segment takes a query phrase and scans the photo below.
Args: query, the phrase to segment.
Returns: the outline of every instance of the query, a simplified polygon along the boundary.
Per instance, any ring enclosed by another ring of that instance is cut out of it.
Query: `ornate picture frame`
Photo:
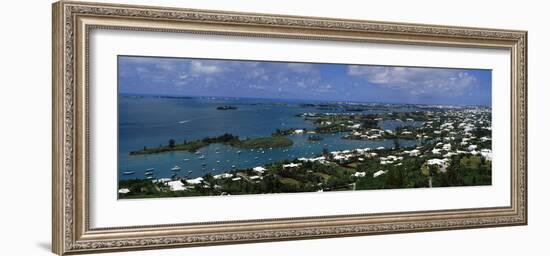
[[[53,251],[60,255],[78,253],[226,244],[396,233],[523,225],[527,225],[527,31],[520,31],[367,21],[227,12],[170,8],[62,1],[53,4],[53,146],[52,179],[53,197]],[[511,52],[510,81],[511,122],[510,205],[481,208],[327,216],[282,218],[198,223],[102,228],[90,228],[89,160],[90,151],[89,84],[89,32],[98,29],[187,33],[273,38],[283,38],[355,42],[368,42],[409,45],[464,47],[486,49],[505,49]]]

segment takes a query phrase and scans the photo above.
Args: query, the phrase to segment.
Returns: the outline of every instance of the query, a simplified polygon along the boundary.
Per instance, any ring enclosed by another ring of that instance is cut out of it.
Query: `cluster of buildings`
[[[452,109],[445,111],[426,112],[427,119],[422,125],[396,131],[362,127],[361,123],[350,121],[346,122],[347,128],[353,129],[344,137],[350,139],[369,140],[382,139],[386,135],[391,135],[400,138],[400,136],[416,138],[419,142],[416,147],[399,149],[387,149],[383,147],[373,148],[360,148],[352,150],[333,151],[323,155],[309,158],[303,157],[282,165],[282,169],[291,170],[301,167],[305,163],[335,164],[344,165],[354,162],[363,162],[369,160],[377,161],[379,167],[387,170],[379,170],[372,173],[372,178],[376,178],[387,173],[389,166],[400,166],[405,158],[420,158],[424,165],[436,167],[442,173],[446,172],[453,156],[462,155],[478,156],[488,161],[492,161],[491,138],[491,116],[490,109],[476,108],[469,109]],[[230,179],[234,181],[245,180],[253,182],[257,182],[262,179],[267,170],[264,166],[257,166],[248,171],[248,175],[243,172],[230,172],[214,175],[213,179]],[[173,191],[183,191],[199,184],[204,187],[210,186],[201,176],[197,178],[182,180],[160,179],[153,181],[165,184]],[[358,169],[352,176],[359,178],[367,177],[367,171]],[[307,132],[301,129],[297,129],[292,132],[299,135]],[[335,113],[332,115],[357,115],[354,113]],[[304,113],[305,117],[319,115],[316,113]],[[323,121],[322,125],[332,125],[332,121]],[[129,193],[128,189],[121,189],[118,193]],[[405,121],[414,121],[412,118]]]

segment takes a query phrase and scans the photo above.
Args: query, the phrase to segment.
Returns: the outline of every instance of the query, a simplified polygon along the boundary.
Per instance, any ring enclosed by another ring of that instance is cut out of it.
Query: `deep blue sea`
[[[167,144],[170,139],[175,139],[177,143],[221,135],[227,133],[239,136],[241,139],[270,136],[276,129],[297,128],[313,128],[312,123],[295,115],[307,112],[340,112],[340,110],[321,110],[311,107],[303,107],[299,104],[310,102],[300,101],[255,99],[213,98],[203,97],[183,98],[173,98],[146,96],[119,96],[119,110],[118,153],[119,179],[145,178],[144,173],[148,168],[154,168],[155,178],[171,177],[171,168],[177,165],[181,167],[180,176],[197,177],[207,173],[218,174],[237,168],[242,169],[265,165],[272,162],[303,157],[311,157],[320,155],[324,147],[331,151],[361,148],[392,147],[394,141],[365,141],[341,139],[343,134],[321,134],[324,140],[313,142],[307,140],[308,135],[289,135],[294,142],[291,147],[275,149],[253,150],[238,149],[220,144],[213,144],[200,149],[200,154],[185,152],[172,152],[135,156],[129,156],[130,151]],[[401,125],[419,125],[420,122],[383,121],[379,125],[384,129],[392,129]],[[363,113],[372,113],[384,111],[415,111],[414,106],[393,107],[389,110],[370,110]],[[417,140],[400,140],[401,146],[411,146],[417,144]],[[237,106],[238,110],[217,110],[217,107],[225,105]],[[123,175],[127,171],[135,171],[130,175]]]

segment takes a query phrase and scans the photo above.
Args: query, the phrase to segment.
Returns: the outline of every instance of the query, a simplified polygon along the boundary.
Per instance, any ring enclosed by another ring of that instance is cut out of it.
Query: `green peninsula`
[[[196,152],[201,148],[209,145],[218,143],[227,145],[238,148],[252,149],[265,148],[278,148],[292,146],[294,141],[284,136],[277,136],[254,138],[241,140],[239,137],[228,133],[224,134],[216,137],[206,137],[201,140],[189,141],[185,141],[182,143],[176,143],[174,139],[170,139],[168,145],[161,145],[157,147],[150,147],[152,148],[145,147],[141,150],[131,151],[129,155],[140,155],[153,154],[174,151],[183,151]]]

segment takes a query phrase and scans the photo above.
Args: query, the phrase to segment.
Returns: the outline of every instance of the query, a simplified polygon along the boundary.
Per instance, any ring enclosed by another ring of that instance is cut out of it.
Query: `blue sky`
[[[196,59],[119,56],[119,92],[123,94],[141,94],[186,96],[247,97],[257,98],[302,99],[320,101],[340,101],[433,104],[477,105],[491,105],[491,70],[429,68],[386,66],[303,63]]]

